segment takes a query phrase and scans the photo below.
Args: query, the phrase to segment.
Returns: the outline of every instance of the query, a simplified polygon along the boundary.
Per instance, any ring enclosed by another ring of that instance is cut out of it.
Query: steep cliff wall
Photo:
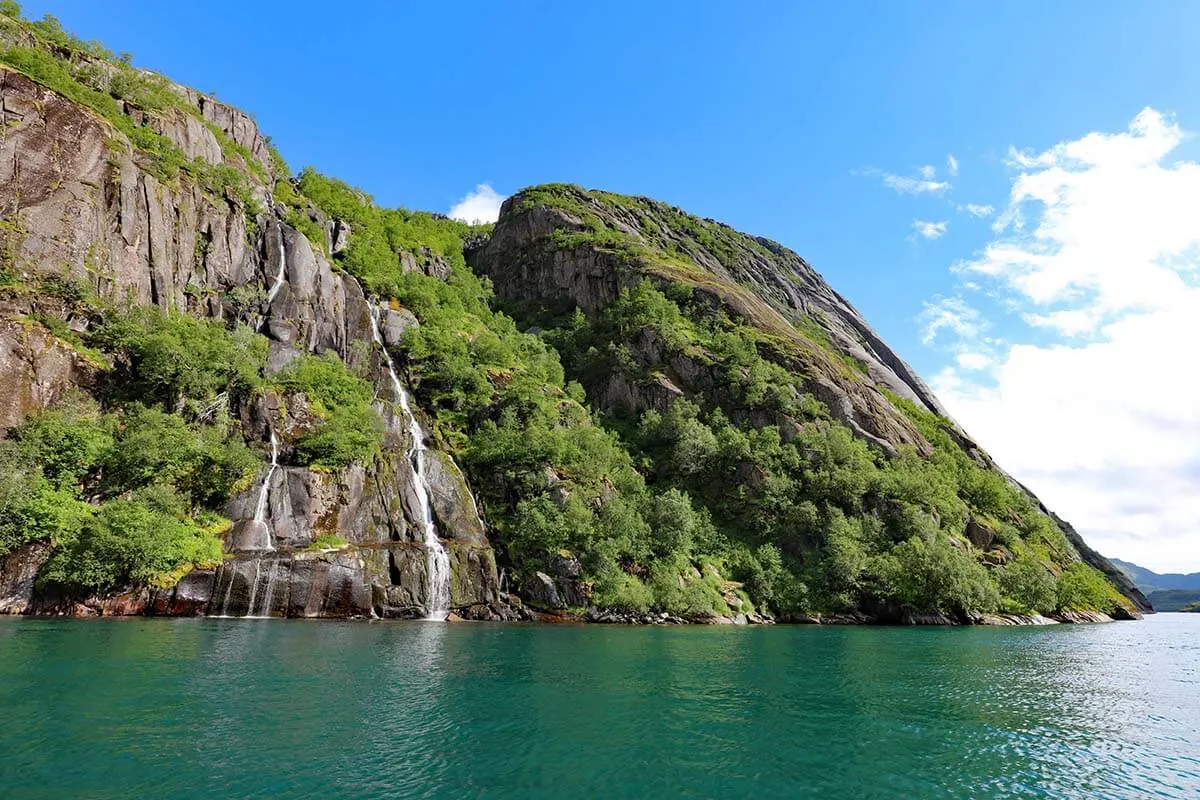
[[[272,200],[273,177],[264,140],[248,115],[181,87],[172,87],[196,114],[173,109],[153,118],[153,126],[189,157],[218,166],[229,162],[208,122],[257,161],[256,170],[236,163],[246,196],[209,187],[185,172],[172,181],[159,180],[146,169],[147,158],[104,118],[12,69],[0,68],[0,208],[3,212],[5,268],[22,284],[33,286],[52,280],[82,288],[100,302],[155,306],[252,325],[270,339],[269,371],[279,371],[303,352],[333,352],[368,377],[378,390],[376,407],[386,426],[385,452],[376,461],[332,472],[291,465],[288,430],[297,420],[280,397],[264,396],[234,413],[242,419],[246,437],[268,457],[270,429],[283,439],[279,469],[260,471],[270,479],[265,525],[272,531],[278,552],[264,554],[251,549],[242,531],[252,525],[263,476],[231,500],[225,513],[233,523],[225,542],[233,558],[215,570],[193,570],[177,588],[154,592],[142,589],[114,600],[87,600],[98,607],[172,612],[309,616],[383,615],[410,616],[422,614],[428,580],[413,471],[406,454],[412,446],[382,355],[372,337],[370,317],[375,311],[356,279],[334,270],[323,250],[285,222],[285,210]],[[42,293],[13,291],[0,302],[0,428],[12,428],[32,413],[52,406],[70,389],[94,382],[97,366],[69,342],[53,334],[43,321],[60,318],[69,331],[86,336],[90,320],[53,306]],[[452,459],[441,456],[431,474],[436,521],[454,562],[452,605],[462,611],[496,601],[496,565],[472,496]],[[3,600],[4,611],[53,610],[80,599],[34,593],[28,566],[48,556],[44,545],[14,554],[6,568],[19,588]],[[321,535],[337,537],[348,545],[325,552],[309,550]]]

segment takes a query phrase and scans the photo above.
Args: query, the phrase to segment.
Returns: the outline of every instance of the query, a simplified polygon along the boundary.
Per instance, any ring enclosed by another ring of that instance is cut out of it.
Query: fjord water
[[[1016,629],[615,627],[176,619],[0,620],[0,795],[6,798],[419,797],[469,798],[894,797],[1200,797],[1200,615],[1168,614],[1137,623]]]

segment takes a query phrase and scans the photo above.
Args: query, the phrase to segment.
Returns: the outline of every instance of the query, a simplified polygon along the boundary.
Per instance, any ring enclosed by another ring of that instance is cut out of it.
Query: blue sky
[[[71,30],[252,112],[294,168],[309,164],[367,189],[383,204],[446,211],[483,183],[503,196],[534,182],[563,181],[659,198],[790,245],[822,272],[945,397],[951,411],[1005,464],[1106,552],[1162,569],[1200,567],[1200,388],[1178,368],[1185,349],[1165,336],[1200,334],[1190,319],[1200,243],[1200,194],[1188,163],[1200,155],[1192,130],[1200,130],[1200,4],[1186,2],[824,3],[397,3],[209,2],[181,15],[176,4],[135,0],[23,3],[27,17],[52,12]],[[1138,358],[1136,344],[1157,338],[1164,362]],[[1171,214],[1196,200],[1195,223]],[[1124,144],[1149,155],[1126,159]]]

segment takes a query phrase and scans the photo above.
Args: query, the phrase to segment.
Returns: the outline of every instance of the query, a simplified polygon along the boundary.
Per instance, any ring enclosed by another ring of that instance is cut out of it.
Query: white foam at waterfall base
[[[411,408],[409,398],[395,371],[394,364],[381,335],[376,317],[378,311],[372,307],[370,316],[373,338],[381,348],[398,403],[406,419],[412,444],[408,453],[408,462],[415,478],[424,544],[426,552],[426,571],[428,580],[427,595],[425,603],[426,619],[443,621],[449,613],[450,599],[451,566],[449,555],[437,534],[432,512],[430,493],[425,470],[426,458],[425,435]]]

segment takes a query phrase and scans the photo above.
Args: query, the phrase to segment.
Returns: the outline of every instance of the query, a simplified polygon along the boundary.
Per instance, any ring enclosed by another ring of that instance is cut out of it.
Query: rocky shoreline
[[[403,596],[390,586],[363,578],[372,571],[363,567],[375,550],[369,548],[279,553],[251,558],[233,556],[216,569],[191,571],[170,588],[132,587],[84,597],[71,596],[37,584],[37,574],[49,553],[48,545],[36,543],[0,560],[0,615],[81,618],[107,616],[323,619],[415,619],[425,615],[418,593]],[[776,625],[1034,626],[1112,622],[1116,619],[1141,619],[1140,613],[1126,612],[1112,616],[1094,611],[1062,611],[1050,615],[986,614],[956,616],[881,608],[876,612],[792,614],[780,617],[741,609],[736,594],[728,593],[729,612],[681,615],[660,611],[640,612],[590,606],[575,558],[557,558],[550,574],[538,573],[519,591],[469,592],[466,586],[487,583],[484,578],[468,579],[468,573],[490,567],[464,557],[458,573],[466,585],[457,587],[449,621],[624,625]],[[420,580],[413,580],[413,589],[420,589]]]

